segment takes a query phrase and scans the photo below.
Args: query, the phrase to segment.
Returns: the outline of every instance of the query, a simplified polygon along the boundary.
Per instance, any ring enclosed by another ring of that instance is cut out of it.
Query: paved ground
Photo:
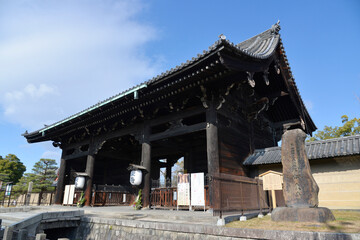
[[[105,218],[109,218],[135,220],[157,222],[168,222],[170,221],[174,223],[187,223],[207,225],[216,225],[218,217],[213,217],[211,213],[202,211],[166,210],[155,210],[151,209],[139,210],[135,211],[132,207],[124,206],[118,206],[112,207],[86,207],[80,208],[85,211],[85,215],[89,216]],[[0,219],[2,219],[2,226],[7,226],[33,216],[42,212],[67,211],[80,210],[76,207],[64,206],[43,206],[39,207],[13,208],[14,212],[5,212],[11,209],[0,208]]]

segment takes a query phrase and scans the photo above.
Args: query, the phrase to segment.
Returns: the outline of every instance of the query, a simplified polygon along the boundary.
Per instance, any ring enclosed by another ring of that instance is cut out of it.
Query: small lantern
[[[83,176],[79,176],[75,178],[75,188],[80,188],[80,189],[84,188],[85,182],[85,177]]]
[[[142,171],[140,170],[132,170],[130,174],[130,183],[133,185],[140,185],[142,181]]]

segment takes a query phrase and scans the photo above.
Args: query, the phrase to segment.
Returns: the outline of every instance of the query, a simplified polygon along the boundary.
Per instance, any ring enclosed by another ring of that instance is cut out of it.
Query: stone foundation
[[[301,208],[297,207],[293,208],[289,207],[277,207],[279,208],[274,209],[271,215],[272,220],[275,221],[289,221],[310,222],[320,222],[322,223],[335,220],[335,219],[331,211],[327,208],[307,208],[309,207]]]

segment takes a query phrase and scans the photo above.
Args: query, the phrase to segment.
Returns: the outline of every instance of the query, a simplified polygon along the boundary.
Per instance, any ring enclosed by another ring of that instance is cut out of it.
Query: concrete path
[[[85,216],[105,218],[120,219],[154,222],[161,222],[186,223],[206,225],[216,225],[218,217],[213,217],[211,213],[202,211],[166,210],[156,210],[152,209],[136,210],[128,206],[115,206],[113,207],[110,206],[106,207],[84,207],[80,209],[85,211]],[[61,206],[53,205],[55,206],[23,207],[16,207],[8,209],[4,208],[0,208],[0,219],[2,219],[2,226],[7,226],[33,216],[39,213],[46,212],[69,211],[79,210],[79,208],[70,206]],[[5,212],[10,209],[13,212]]]

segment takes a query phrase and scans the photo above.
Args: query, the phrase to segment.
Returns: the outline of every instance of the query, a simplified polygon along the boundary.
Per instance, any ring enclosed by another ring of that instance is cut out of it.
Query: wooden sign
[[[283,188],[282,186],[283,182],[283,178],[282,173],[277,172],[273,171],[270,170],[258,176],[261,177],[262,177],[263,183],[263,190],[282,190]]]
[[[271,190],[272,200],[272,207],[275,208],[276,208],[277,204],[276,203],[276,199],[275,190],[281,190],[283,189],[282,184],[283,186],[283,174],[281,173],[269,170],[269,171],[266,172],[258,176],[262,178],[263,182],[263,190]]]

